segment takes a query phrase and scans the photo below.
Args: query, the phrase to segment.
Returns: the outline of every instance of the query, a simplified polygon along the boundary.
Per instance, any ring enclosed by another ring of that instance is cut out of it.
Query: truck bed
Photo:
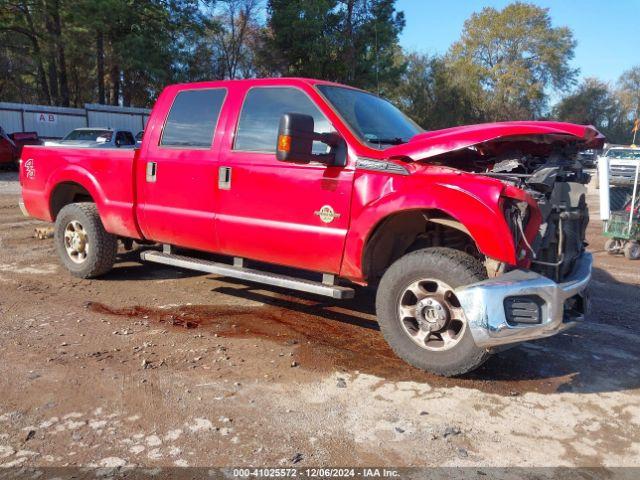
[[[21,157],[23,164],[20,174],[24,205],[33,217],[52,222],[56,205],[56,192],[50,191],[62,181],[78,185],[78,192],[87,191],[95,200],[105,228],[109,233],[135,238],[141,238],[135,219],[135,199],[134,160],[138,150],[131,149],[104,149],[57,147],[25,146]],[[29,176],[30,182],[24,181]],[[47,202],[51,195],[51,202]]]

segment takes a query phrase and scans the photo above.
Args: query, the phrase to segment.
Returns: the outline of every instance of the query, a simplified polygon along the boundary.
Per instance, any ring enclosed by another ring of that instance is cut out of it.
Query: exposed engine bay
[[[505,201],[505,216],[513,233],[516,245],[524,244],[532,260],[531,269],[556,281],[562,280],[572,271],[575,261],[585,248],[585,238],[589,215],[586,200],[586,185],[591,177],[584,171],[577,154],[579,150],[576,145],[564,143],[557,145],[515,141],[479,145],[455,152],[455,168],[469,172],[493,177],[524,190],[536,200],[542,214],[542,222],[534,242],[527,242],[524,233],[530,214],[527,202]],[[522,257],[526,252],[519,251],[518,258]]]

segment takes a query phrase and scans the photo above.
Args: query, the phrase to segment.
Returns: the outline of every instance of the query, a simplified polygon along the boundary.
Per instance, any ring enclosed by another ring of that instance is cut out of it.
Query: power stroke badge
[[[314,212],[315,215],[319,216],[320,220],[325,223],[331,223],[334,219],[338,218],[342,215],[335,212],[330,205],[323,205],[319,210]]]

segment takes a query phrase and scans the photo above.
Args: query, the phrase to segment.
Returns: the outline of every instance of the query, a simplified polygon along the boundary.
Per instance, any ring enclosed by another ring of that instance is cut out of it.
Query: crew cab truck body
[[[21,160],[22,211],[36,218],[56,222],[55,243],[62,262],[76,276],[93,277],[106,273],[116,260],[117,240],[162,243],[164,250],[149,249],[142,252],[143,259],[343,298],[354,294],[353,284],[377,286],[376,310],[382,333],[397,354],[414,366],[445,375],[461,374],[479,366],[497,347],[552,335],[581,320],[585,304],[583,294],[591,274],[591,257],[583,248],[588,215],[585,200],[587,177],[576,158],[580,150],[601,147],[604,139],[593,127],[551,122],[514,122],[477,125],[425,132],[386,101],[363,91],[311,79],[283,78],[185,84],[166,87],[154,107],[140,149],[120,150],[26,147]],[[255,270],[257,261],[316,273],[316,282]],[[175,247],[233,257],[228,263],[203,259],[201,255],[176,254]]]

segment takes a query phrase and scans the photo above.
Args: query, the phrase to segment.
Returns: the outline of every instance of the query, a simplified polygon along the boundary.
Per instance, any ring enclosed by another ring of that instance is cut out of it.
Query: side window
[[[237,129],[234,146],[234,150],[275,153],[278,127],[281,116],[286,113],[300,113],[310,115],[314,118],[315,132],[324,133],[332,130],[329,122],[313,103],[306,94],[296,88],[286,87],[261,87],[249,90],[245,99]],[[326,153],[327,146],[319,142],[314,142],[313,153]]]
[[[226,89],[203,89],[201,90],[189,90],[178,93],[169,112],[163,131],[160,146],[208,148],[212,145],[213,136],[221,109],[226,93]]]

